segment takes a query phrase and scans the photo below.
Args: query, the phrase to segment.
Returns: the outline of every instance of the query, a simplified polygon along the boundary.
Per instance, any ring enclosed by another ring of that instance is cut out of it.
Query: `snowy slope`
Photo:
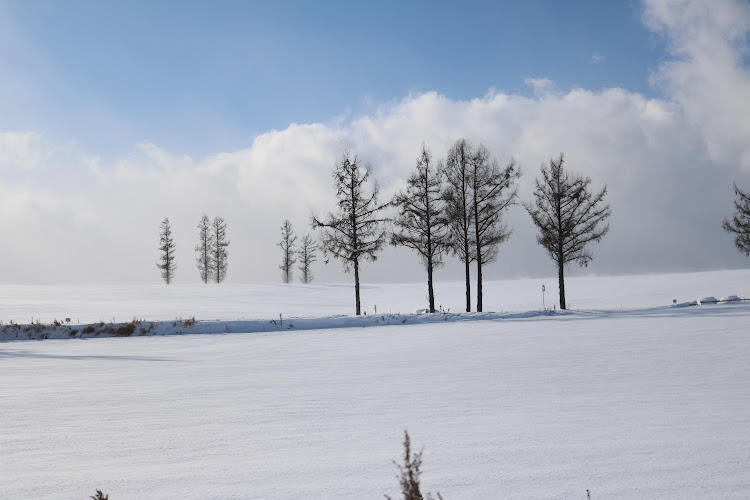
[[[447,498],[586,498],[586,488],[594,498],[747,498],[750,491],[750,372],[749,303],[673,308],[646,308],[660,293],[646,288],[631,291],[631,310],[602,307],[556,315],[520,314],[416,324],[259,333],[0,342],[0,498],[86,498],[100,487],[114,500],[152,498],[332,498],[377,498],[398,494],[392,460],[400,458],[403,429],[408,428],[416,447],[425,445],[423,487]],[[707,273],[676,299],[746,292],[740,283]],[[611,278],[590,288],[622,292],[647,278]],[[654,279],[654,288],[673,290],[690,285],[677,274]],[[315,321],[312,298],[303,303],[283,302]],[[321,310],[327,311],[333,301],[321,295]],[[282,302],[284,292],[264,300]],[[169,309],[151,300],[153,311]],[[392,286],[381,286],[385,298]],[[389,294],[397,301],[398,287]]]

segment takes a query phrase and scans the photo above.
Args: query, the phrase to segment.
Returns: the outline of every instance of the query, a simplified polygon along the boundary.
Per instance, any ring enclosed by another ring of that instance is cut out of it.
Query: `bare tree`
[[[474,254],[477,266],[477,312],[483,312],[483,281],[482,266],[496,260],[499,249],[499,245],[507,240],[513,232],[503,222],[503,214],[509,206],[516,203],[517,189],[514,185],[522,173],[513,160],[503,169],[499,167],[496,160],[491,160],[489,151],[480,143],[471,158],[471,171],[470,175],[471,185],[471,207],[473,226],[473,233],[472,237],[475,247]]]
[[[325,255],[329,255],[342,260],[345,272],[354,269],[356,315],[361,315],[360,294],[359,267],[361,260],[375,261],[386,240],[386,230],[384,226],[387,219],[378,215],[389,204],[379,204],[377,200],[379,191],[377,183],[373,185],[371,193],[367,194],[367,185],[371,172],[371,165],[362,166],[357,156],[352,157],[349,152],[344,152],[340,160],[333,169],[338,209],[335,213],[331,213],[324,219],[319,219],[313,214],[311,218],[312,228],[322,228],[321,247]]]
[[[226,223],[223,218],[216,216],[211,225],[212,232],[211,235],[211,252],[213,259],[213,265],[214,279],[217,283],[221,283],[224,279],[226,275],[228,264],[228,253],[226,249],[230,242],[226,240]]]
[[[560,309],[566,309],[564,282],[564,267],[571,262],[575,262],[586,267],[594,257],[587,248],[588,243],[597,242],[609,231],[609,224],[603,223],[611,213],[610,206],[603,201],[607,191],[606,185],[599,193],[593,193],[589,190],[590,178],[567,172],[563,166],[564,158],[562,153],[557,160],[551,159],[549,167],[541,166],[542,179],[537,178],[535,182],[534,203],[523,204],[541,233],[537,237],[537,242],[544,247],[558,267]]]
[[[168,218],[165,218],[160,225],[160,234],[159,251],[161,252],[160,261],[155,265],[160,269],[163,280],[169,285],[173,280],[176,267],[175,258],[175,245],[172,236],[171,226]]]
[[[431,153],[423,143],[416,167],[408,179],[406,190],[397,193],[394,197],[392,203],[399,211],[394,223],[397,228],[391,236],[391,243],[408,247],[418,252],[427,270],[429,311],[435,313],[435,303],[433,285],[433,270],[443,264],[442,256],[449,247],[447,220],[444,214],[442,197],[442,165],[434,165]]]
[[[407,431],[405,430],[404,446],[403,465],[393,461],[399,470],[399,475],[397,476],[403,497],[403,500],[434,500],[430,492],[425,498],[421,492],[421,476],[422,456],[423,450],[417,453],[412,453],[410,439]],[[437,500],[444,500],[439,491],[437,494]],[[385,499],[393,500],[391,496],[385,495]]]
[[[198,254],[196,260],[201,280],[205,283],[208,283],[209,279],[213,273],[214,267],[214,263],[211,248],[211,223],[209,217],[204,213],[198,225],[199,233],[199,242],[195,249]]]
[[[314,280],[314,276],[311,270],[311,264],[317,260],[316,254],[317,246],[312,237],[308,234],[303,237],[300,250],[299,251],[300,265],[299,269],[301,273],[301,281],[306,284],[310,283]]]
[[[466,139],[459,139],[449,150],[444,169],[447,186],[443,194],[445,202],[445,213],[449,223],[449,237],[451,250],[465,265],[466,312],[471,312],[470,265],[476,258],[475,251],[471,235],[473,216],[471,208],[471,172],[470,165],[473,153],[471,143]]]
[[[738,250],[747,256],[750,256],[750,191],[744,193],[735,183],[734,187],[736,198],[734,202],[735,212],[731,221],[725,219],[722,226],[724,230],[735,235],[735,244]]]
[[[278,245],[282,250],[282,264],[278,267],[282,272],[282,279],[284,283],[291,283],[293,276],[293,267],[297,260],[296,256],[297,251],[294,247],[297,238],[293,231],[291,222],[287,218],[284,222],[281,228],[282,238]]]

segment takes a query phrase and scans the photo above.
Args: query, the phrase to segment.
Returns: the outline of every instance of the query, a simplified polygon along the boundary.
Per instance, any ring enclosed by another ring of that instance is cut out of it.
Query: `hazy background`
[[[198,220],[203,213],[225,217],[230,241],[227,282],[280,282],[280,225],[288,217],[300,237],[308,231],[311,210],[323,215],[335,207],[331,169],[345,148],[371,164],[386,201],[412,171],[422,140],[439,159],[460,136],[485,144],[503,164],[514,157],[524,169],[519,197],[528,201],[540,164],[565,151],[568,168],[592,177],[594,189],[607,184],[612,212],[610,233],[594,249],[595,261],[583,273],[622,274],[748,267],[720,222],[732,213],[733,182],[750,189],[750,77],[748,62],[750,6],[746,1],[649,0],[642,2],[526,2],[523,6],[500,3],[380,2],[364,6],[301,2],[185,4],[181,2],[0,2],[0,284],[158,283],[158,225],[165,215],[172,220],[177,250],[176,284],[200,281],[194,262]],[[515,232],[485,274],[487,278],[555,275],[554,266],[536,242],[532,223],[521,207],[512,207],[506,220]],[[378,262],[362,266],[364,281],[422,281],[421,261],[412,252],[387,248]],[[317,281],[350,281],[336,261],[324,266],[321,258],[313,267]],[[461,265],[450,259],[437,280],[462,279]]]

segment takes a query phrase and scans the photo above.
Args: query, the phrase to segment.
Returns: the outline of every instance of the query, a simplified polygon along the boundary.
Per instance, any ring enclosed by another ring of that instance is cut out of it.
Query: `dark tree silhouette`
[[[394,197],[392,203],[398,211],[395,221],[395,230],[391,237],[391,244],[405,246],[419,252],[427,271],[428,299],[430,312],[435,312],[435,303],[433,285],[433,270],[442,264],[442,256],[448,248],[448,236],[447,221],[443,211],[442,190],[442,165],[434,165],[430,151],[422,144],[420,155],[417,159],[416,167],[408,179],[406,190],[397,193]]]
[[[297,238],[293,231],[291,222],[287,218],[284,222],[281,228],[282,238],[278,245],[282,250],[282,262],[279,268],[282,272],[282,279],[284,283],[290,283],[293,278],[293,267],[297,260],[296,256],[298,252],[294,246]]]
[[[536,241],[544,247],[558,267],[560,309],[566,309],[564,282],[564,267],[571,262],[575,262],[586,267],[594,257],[587,247],[589,243],[598,242],[609,231],[609,225],[604,223],[611,213],[610,206],[603,201],[607,191],[606,185],[599,193],[593,193],[589,190],[590,178],[567,172],[563,166],[564,158],[562,153],[557,160],[551,159],[549,167],[541,166],[542,179],[537,178],[535,182],[534,203],[525,203],[525,207],[540,232]]]
[[[445,202],[445,213],[448,220],[450,247],[452,252],[464,263],[465,271],[466,311],[471,312],[470,265],[476,258],[475,251],[471,236],[473,217],[471,207],[471,170],[470,166],[474,149],[467,139],[459,139],[449,150],[444,169],[446,185],[443,195]]]
[[[311,264],[317,260],[316,254],[317,246],[312,238],[309,234],[304,236],[301,245],[299,252],[300,265],[298,269],[300,270],[301,274],[300,280],[306,284],[313,282],[314,276],[311,270]]]
[[[211,248],[211,223],[209,217],[204,213],[198,225],[199,233],[199,242],[195,249],[198,254],[196,261],[200,276],[200,280],[207,284],[213,273],[214,263]]]
[[[507,240],[513,232],[503,222],[503,215],[509,206],[516,203],[517,191],[515,184],[521,173],[513,159],[503,170],[499,167],[496,160],[491,160],[489,152],[481,143],[472,156],[470,164],[471,204],[471,216],[473,224],[472,239],[475,245],[474,254],[477,266],[477,312],[483,312],[483,266],[496,260],[500,244]]]
[[[357,156],[352,157],[349,152],[344,152],[340,160],[334,167],[333,172],[338,208],[335,213],[331,213],[324,219],[319,219],[313,214],[311,218],[312,228],[322,228],[320,242],[323,253],[342,260],[345,272],[354,271],[356,316],[361,314],[359,267],[361,260],[375,261],[386,240],[386,230],[384,226],[387,219],[378,215],[389,204],[379,204],[377,200],[379,191],[377,183],[373,185],[371,193],[367,194],[367,185],[371,172],[371,165],[362,166]]]
[[[750,192],[743,192],[735,183],[734,187],[736,198],[734,202],[735,212],[731,221],[724,219],[722,228],[730,233],[735,235],[735,244],[738,250],[747,256],[750,256]]]
[[[213,278],[217,283],[221,283],[224,279],[226,275],[228,264],[228,253],[226,248],[230,243],[226,238],[226,223],[222,217],[216,216],[211,225],[211,251],[213,263]]]
[[[170,284],[173,280],[176,267],[175,258],[175,245],[172,236],[171,226],[168,218],[165,218],[160,225],[160,235],[159,250],[161,254],[159,262],[155,265],[160,269],[161,275],[166,284]]]

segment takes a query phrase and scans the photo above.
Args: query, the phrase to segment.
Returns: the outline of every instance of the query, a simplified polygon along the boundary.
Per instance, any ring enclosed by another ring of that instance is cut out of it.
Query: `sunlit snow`
[[[87,498],[100,488],[113,500],[152,498],[347,498],[398,497],[394,459],[400,459],[403,431],[407,428],[417,449],[424,445],[423,491],[441,492],[444,498],[585,498],[589,488],[592,498],[746,498],[750,489],[750,301],[672,308],[705,297],[750,296],[750,270],[699,274],[576,278],[568,280],[569,313],[543,314],[541,284],[546,284],[545,306],[556,304],[554,280],[520,280],[486,283],[486,314],[462,314],[462,283],[436,284],[438,301],[451,315],[413,314],[424,305],[425,285],[368,285],[362,290],[368,320],[352,318],[352,287],[341,285],[240,285],[156,287],[0,287],[0,320],[24,323],[72,317],[72,324],[140,319],[167,323],[195,316],[199,325],[214,324],[215,334],[1,342],[0,351],[0,498]],[[301,326],[253,333],[217,331],[225,325],[266,324],[280,316]],[[376,316],[400,318],[385,326],[357,321],[373,321]]]

